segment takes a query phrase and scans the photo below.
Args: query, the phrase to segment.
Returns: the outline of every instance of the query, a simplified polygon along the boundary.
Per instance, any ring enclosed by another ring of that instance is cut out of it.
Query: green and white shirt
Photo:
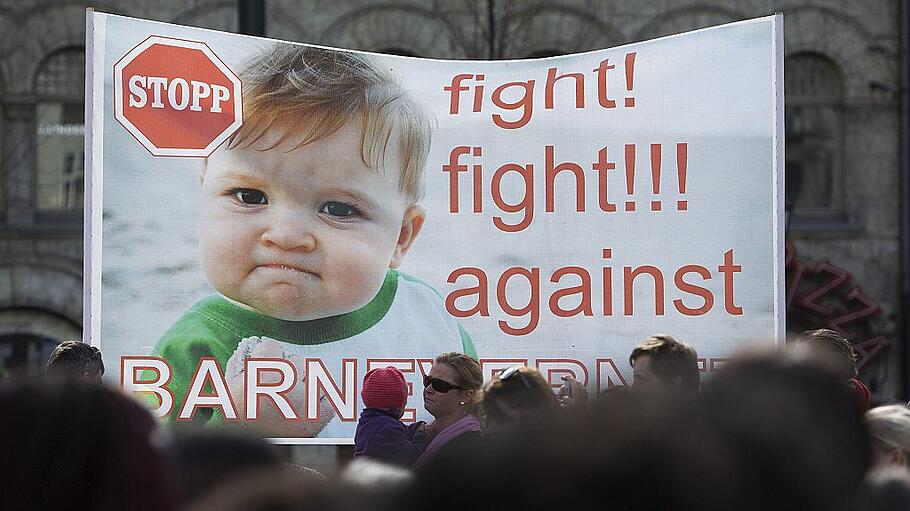
[[[228,361],[244,340],[254,338],[275,340],[280,344],[284,354],[302,359],[318,357],[341,386],[342,359],[357,359],[356,383],[359,407],[359,388],[369,359],[432,359],[444,352],[458,351],[477,358],[470,336],[445,309],[443,300],[433,288],[419,280],[394,270],[389,270],[378,294],[365,306],[348,314],[308,321],[288,321],[272,318],[240,306],[220,295],[212,295],[197,302],[164,333],[155,348],[155,354],[167,360],[173,370],[169,387],[174,396],[174,406],[168,419],[173,421],[181,409],[192,378],[201,357],[214,357],[224,372]],[[342,422],[336,416],[317,436],[325,438],[353,438],[356,422]],[[201,408],[194,416],[194,421],[219,422],[224,419],[220,413],[209,414]],[[407,406],[418,410],[418,418],[424,418],[421,395],[416,389]]]

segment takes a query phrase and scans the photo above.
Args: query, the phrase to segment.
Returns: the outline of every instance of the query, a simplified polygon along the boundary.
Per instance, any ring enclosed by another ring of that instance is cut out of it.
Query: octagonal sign
[[[114,65],[114,95],[115,117],[153,156],[207,157],[242,125],[242,97],[240,80],[205,43],[155,36],[151,36],[135,47]]]

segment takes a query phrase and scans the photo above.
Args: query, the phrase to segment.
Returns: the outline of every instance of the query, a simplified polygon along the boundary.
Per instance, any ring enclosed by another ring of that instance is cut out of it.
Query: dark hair
[[[165,457],[168,464],[168,471],[172,478],[177,504],[187,505],[210,492],[216,487],[235,476],[253,470],[270,468],[277,471],[283,466],[280,456],[273,447],[263,440],[238,431],[226,429],[214,430],[209,429],[201,431],[180,431],[171,440],[165,450]]]
[[[512,368],[499,374],[485,384],[477,399],[477,406],[480,414],[488,420],[497,424],[507,424],[516,422],[528,414],[545,414],[558,410],[558,403],[552,389],[536,369],[523,366]]]
[[[47,374],[60,377],[69,377],[82,378],[87,374],[91,376],[104,374],[104,367],[101,353],[98,348],[79,341],[64,341],[53,350],[48,359],[46,366]]]
[[[704,487],[723,487],[738,501],[738,505],[727,507],[738,509],[847,510],[869,464],[870,447],[862,409],[857,404],[853,393],[830,368],[815,360],[803,357],[798,352],[772,351],[753,354],[731,362],[708,382],[702,391],[698,416],[703,424],[704,438],[687,439],[686,443],[692,454],[691,459],[705,467],[692,469],[693,477],[715,482]]]
[[[670,335],[659,334],[651,337],[640,343],[632,352],[629,358],[630,365],[634,367],[636,360],[643,356],[649,356],[652,362],[652,366],[656,374],[666,381],[671,382],[679,378],[681,389],[687,392],[696,393],[699,388],[700,377],[697,359],[697,353],[693,347],[677,340]]]
[[[47,379],[42,381],[21,381],[0,386],[0,408],[3,412],[0,429],[0,480],[5,488],[2,505],[5,511],[40,509],[50,511],[81,509],[100,511],[132,510],[136,511],[169,510],[173,507],[160,453],[153,443],[157,422],[142,405],[116,389],[88,381]]]
[[[848,339],[836,331],[829,329],[822,328],[822,329],[804,331],[799,340],[813,347],[821,349],[830,354],[834,355],[839,375],[845,380],[849,380],[855,378],[858,374],[856,366],[856,356],[851,343]]]

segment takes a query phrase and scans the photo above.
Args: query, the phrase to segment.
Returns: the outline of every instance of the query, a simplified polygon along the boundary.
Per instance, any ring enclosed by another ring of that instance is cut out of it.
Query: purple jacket
[[[374,408],[365,408],[361,413],[356,429],[355,438],[354,457],[363,456],[393,464],[410,467],[415,460],[424,452],[430,439],[428,434],[419,427],[425,423],[420,422],[407,426],[391,413],[382,409]]]

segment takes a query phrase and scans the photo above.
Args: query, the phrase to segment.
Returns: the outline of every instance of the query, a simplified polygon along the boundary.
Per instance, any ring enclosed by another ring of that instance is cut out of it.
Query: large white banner
[[[454,350],[479,358],[486,376],[516,363],[537,367],[556,387],[567,373],[587,384],[590,394],[632,381],[627,357],[636,344],[654,333],[668,333],[695,346],[707,376],[744,343],[774,343],[783,337],[782,18],[766,17],[604,50],[544,59],[509,61],[441,61],[322,48],[89,12],[88,25],[86,168],[86,339],[102,349],[110,376],[128,391],[145,393],[157,415],[176,423],[245,423],[284,443],[349,443],[361,408],[359,386],[367,369],[391,364],[401,368],[413,388],[404,420],[429,420],[419,389],[435,355]]]

